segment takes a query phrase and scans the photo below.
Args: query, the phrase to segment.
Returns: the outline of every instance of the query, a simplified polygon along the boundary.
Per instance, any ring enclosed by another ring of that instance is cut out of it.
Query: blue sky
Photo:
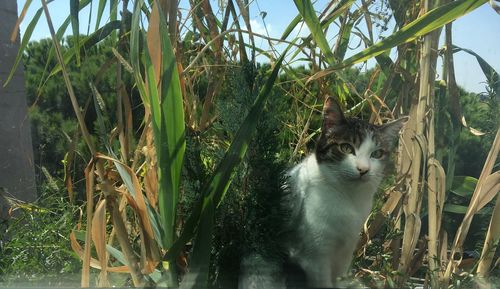
[[[474,11],[455,21],[453,25],[453,43],[457,46],[473,50],[487,61],[496,71],[500,71],[500,16],[486,3]],[[263,34],[269,33],[270,36],[279,38],[289,23],[298,13],[292,0],[258,0],[251,3],[251,24],[254,31]],[[470,91],[478,93],[485,91],[485,78],[475,58],[463,52],[455,54],[455,64],[456,76],[458,84]],[[69,13],[69,0],[56,0],[49,5],[52,19],[56,28],[62,23]],[[49,32],[43,15],[31,39],[35,40],[49,37]],[[87,19],[90,8],[80,15],[81,29],[82,34],[87,31]],[[40,1],[33,1],[25,19],[31,19],[40,5]],[[324,0],[319,0],[314,4],[317,10],[322,9],[328,1]],[[266,41],[259,41],[255,44],[264,49],[268,48]],[[18,0],[18,9],[20,12],[27,0]],[[22,35],[29,21],[24,21],[21,26]],[[181,0],[181,7],[188,8],[187,0]],[[266,12],[266,16],[263,21],[260,12]],[[438,67],[436,72],[440,73],[442,68]],[[357,41],[353,40],[351,45],[355,45]],[[91,32],[95,25],[91,24]],[[218,1],[215,1],[214,10]],[[103,22],[107,20],[104,15]]]

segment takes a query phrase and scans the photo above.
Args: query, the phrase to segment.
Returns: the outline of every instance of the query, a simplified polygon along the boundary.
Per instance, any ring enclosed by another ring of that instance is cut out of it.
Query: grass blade
[[[115,21],[119,18],[117,18],[118,12],[118,0],[110,0],[110,6],[109,4],[110,12],[109,10],[110,16],[110,21]],[[117,39],[117,33],[115,32],[112,33],[112,38],[113,40]],[[139,2],[138,0],[136,3]],[[142,3],[141,6],[142,8]],[[142,2],[141,0],[140,2]]]
[[[334,51],[334,55],[335,59],[339,59],[340,60],[344,59],[345,55],[347,51],[352,29],[355,22],[355,19],[350,19],[346,12],[345,18],[346,17],[347,19],[342,24],[340,28],[340,31],[336,46]]]
[[[80,55],[79,34],[79,0],[70,0],[70,14],[74,40],[74,44],[73,45],[75,50],[77,67],[81,66],[80,65]]]
[[[321,28],[324,29],[329,26],[332,22],[336,20],[339,16],[350,8],[354,2],[354,0],[341,0],[336,6],[332,12],[327,16],[325,18],[321,23]],[[281,37],[281,40],[285,40],[291,33],[296,26],[301,22],[302,18],[300,14],[295,17],[287,27]],[[305,43],[308,43],[311,38],[312,34],[309,34],[304,42],[301,46]],[[296,58],[294,56],[292,59]]]
[[[336,61],[327,40],[313,6],[310,0],[294,0],[296,6],[300,14],[309,28],[311,32],[313,39],[324,54],[327,61],[330,65],[335,65]]]
[[[95,29],[96,31],[99,27],[102,17],[105,7],[107,3],[107,0],[99,0],[99,3],[97,13],[96,23],[94,31]]]
[[[87,37],[83,37],[79,41],[80,47],[75,47],[75,49],[67,51],[64,56],[64,61],[66,65],[71,61],[75,55],[75,51],[79,51],[82,49],[88,49],[106,38],[114,31],[120,29],[121,25],[121,21],[113,21],[108,23]],[[50,72],[49,77],[53,76],[61,71],[61,66],[58,62]],[[49,57],[53,56],[51,52],[49,52]]]
[[[282,40],[285,40],[291,33],[295,28],[302,20],[302,16],[299,14],[293,19],[285,29],[281,37]]]
[[[147,108],[149,105],[149,97],[146,91],[145,84],[142,78],[141,72],[142,68],[140,64],[140,40],[142,33],[140,27],[141,9],[144,3],[144,0],[137,0],[135,4],[132,16],[132,21],[130,33],[130,61],[132,66],[134,70],[134,79],[136,83],[142,101]],[[113,3],[117,0],[111,0],[111,3]]]
[[[193,251],[190,261],[189,273],[184,278],[179,289],[205,288],[208,287],[210,258],[213,243],[212,240],[213,230],[215,222],[215,207],[213,199],[209,198],[205,200],[204,208],[206,208],[202,213],[200,219],[199,229],[195,239]]]

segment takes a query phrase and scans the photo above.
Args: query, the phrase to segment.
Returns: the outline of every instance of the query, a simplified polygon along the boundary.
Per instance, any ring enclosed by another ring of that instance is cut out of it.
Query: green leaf
[[[207,288],[208,284],[210,259],[212,248],[212,238],[215,219],[215,205],[212,199],[209,197],[204,205],[205,210],[203,210],[200,220],[199,228],[195,240],[192,254],[190,258],[190,265],[189,270],[193,273],[188,273],[184,278],[182,283],[180,289],[199,288]]]
[[[445,212],[459,214],[463,214],[463,215],[467,213],[468,208],[467,206],[452,204],[445,204],[444,208],[443,209]],[[482,209],[477,212],[476,213],[476,214],[483,215],[490,215],[492,212],[492,208],[490,207],[483,207]]]
[[[104,120],[103,112],[107,115],[104,101],[101,95],[93,83],[89,84],[92,93],[94,106],[96,112],[97,120],[97,132],[101,143],[104,144],[107,149],[110,153],[114,155],[112,150],[109,144],[108,137],[108,131],[105,119]]]
[[[143,31],[141,31],[140,23],[141,15],[141,8],[145,2],[142,0],[137,0],[135,4],[132,16],[132,21],[130,33],[130,58],[131,64],[134,70],[134,77],[141,99],[145,106],[149,106],[150,100],[145,88],[145,84],[142,78],[141,72],[142,68],[140,64],[141,55],[140,50],[140,39],[143,35]],[[112,3],[117,0],[111,0]],[[145,39],[145,37],[142,38]]]
[[[487,79],[488,85],[495,91],[496,95],[500,95],[500,77],[497,71],[488,63],[481,57],[478,54],[471,50],[459,47],[454,45],[453,48],[453,52],[463,51],[472,55],[475,56],[481,68]]]
[[[330,65],[335,65],[336,61],[327,40],[313,6],[310,0],[294,0],[297,8],[300,14],[309,28],[311,32],[313,39],[324,54],[327,61]]]
[[[322,21],[321,22],[321,26],[323,30],[327,27],[335,20],[344,12],[350,8],[351,6],[355,1],[356,0],[341,0],[336,6],[332,12]],[[302,20],[302,18],[300,14],[299,14],[292,20],[283,33],[281,37],[282,40],[284,40],[290,35],[293,30]],[[307,38],[311,38],[310,34]]]
[[[302,18],[300,14],[293,19],[285,29],[281,37],[282,40],[285,40],[295,28],[302,20]]]
[[[110,0],[110,6],[109,4],[110,10],[110,21],[114,21],[118,19],[117,17],[118,11],[118,0]],[[112,37],[113,41],[115,39],[117,39],[117,33],[115,32],[113,32]],[[139,6],[142,7],[142,4]],[[141,3],[144,1],[140,1]]]
[[[468,208],[467,206],[451,204],[445,204],[444,209],[442,209],[446,212],[460,214],[464,214],[466,213]]]
[[[184,109],[182,93],[176,59],[168,33],[167,23],[161,12],[160,21],[160,31],[162,60],[160,72],[161,84],[161,90],[159,95],[160,107],[159,116],[157,109],[151,109],[154,136],[158,163],[158,180],[160,184],[158,194],[158,202],[160,218],[165,230],[164,248],[168,248],[173,244],[175,235],[175,219],[179,194],[182,166],[184,159],[184,152],[186,148],[185,132],[186,126],[184,119]],[[148,79],[156,79],[152,75],[148,75]]]
[[[444,25],[449,23],[458,18],[472,11],[487,2],[487,0],[457,0],[429,11],[421,17],[413,21],[385,39],[373,45],[345,60],[341,63],[330,68],[332,70],[337,70],[358,63],[365,61],[382,53],[396,46],[412,41],[418,37],[423,36]]]
[[[86,238],[86,231],[80,230],[75,230],[77,229],[73,230],[74,233],[77,240],[79,240],[83,242],[85,242]]]
[[[125,257],[122,252],[115,248],[110,245],[106,245],[106,249],[110,254],[112,256],[118,260],[121,264],[128,266],[128,263]]]
[[[79,0],[70,0],[70,12],[72,28],[73,32],[74,42],[74,48],[75,50],[77,67],[81,66],[80,65],[80,55],[79,34]]]
[[[99,27],[102,17],[105,7],[107,3],[107,0],[99,0],[99,3],[98,8],[96,22],[94,31],[95,29],[96,31]]]
[[[56,38],[59,42],[64,35],[71,21],[71,16],[68,16],[65,20],[57,30],[56,34]],[[50,72],[46,79],[42,79],[45,77],[42,77],[38,90],[42,90],[41,89],[48,79],[61,70],[60,67],[61,63],[57,62],[55,67]],[[44,75],[48,70],[50,63],[52,63],[52,59],[55,55],[55,48],[53,44],[48,54],[45,68]],[[79,5],[79,9],[80,11],[84,8],[89,4],[90,4],[92,0],[82,0]],[[75,50],[71,50],[65,54],[65,64],[67,64],[72,56],[70,58],[67,53],[72,53],[70,54],[74,56]],[[55,0],[49,1],[51,2]]]
[[[201,216],[205,217],[210,215],[211,206],[218,206],[224,197],[235,173],[235,169],[241,162],[247,150],[250,141],[255,132],[258,120],[264,107],[266,101],[269,96],[287,51],[287,49],[276,62],[274,67],[264,86],[260,91],[256,100],[235,136],[228,150],[209,182],[205,184],[202,190],[204,196],[194,206],[191,213],[179,238],[165,255],[165,260],[173,261],[183,247],[193,236],[201,221]],[[206,238],[204,241],[209,242]]]
[[[452,185],[451,192],[459,196],[469,198],[471,197],[476,187],[478,181],[476,178],[469,176],[455,176],[453,179]]]
[[[341,26],[341,29],[339,37],[340,37],[340,42],[339,40],[338,45],[335,49],[334,54],[335,59],[339,59],[340,60],[344,59],[345,55],[347,51],[350,38],[352,29],[354,24],[354,20],[352,19],[348,19],[345,24],[345,25]]]
[[[80,51],[82,48],[85,50],[90,48],[106,38],[114,31],[121,29],[122,22],[117,20],[109,22],[99,29],[87,37],[82,37],[79,42],[80,47],[75,47],[75,49],[69,50],[64,54],[64,61],[67,65],[75,55],[76,50]],[[58,62],[51,71],[49,77],[54,75],[61,71],[61,66]],[[49,57],[52,57],[52,55],[49,51]]]

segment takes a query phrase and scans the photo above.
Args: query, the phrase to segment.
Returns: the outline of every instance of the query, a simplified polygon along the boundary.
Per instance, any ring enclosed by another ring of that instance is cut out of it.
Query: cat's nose
[[[360,175],[361,176],[365,175],[369,170],[369,168],[367,167],[362,167],[358,166],[357,169]]]

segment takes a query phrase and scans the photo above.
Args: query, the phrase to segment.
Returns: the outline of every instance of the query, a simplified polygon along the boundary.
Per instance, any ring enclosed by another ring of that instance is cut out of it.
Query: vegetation
[[[500,146],[498,107],[500,85],[499,74],[476,53],[452,45],[451,22],[487,2],[483,0],[431,1],[360,1],[333,1],[325,7],[314,7],[310,1],[294,0],[299,13],[279,39],[252,33],[248,0],[220,1],[219,7],[206,0],[191,0],[188,13],[179,8],[176,1],[71,1],[70,17],[48,40],[29,42],[33,28],[44,12],[51,27],[49,4],[45,0],[28,27],[18,57],[24,61],[29,99],[38,179],[43,186],[37,207],[17,206],[23,213],[13,217],[8,227],[13,236],[1,250],[14,263],[1,263],[2,273],[17,272],[25,261],[34,273],[81,271],[81,286],[91,286],[91,271],[98,275],[97,286],[119,285],[113,276],[126,274],[130,286],[152,285],[188,288],[203,287],[236,288],[240,256],[264,243],[272,246],[281,172],[311,149],[318,131],[323,96],[336,95],[350,113],[377,123],[406,114],[411,118],[401,138],[396,168],[378,195],[375,208],[366,226],[354,264],[356,277],[372,287],[400,287],[406,284],[429,282],[435,288],[459,284],[470,277],[469,272],[483,279],[493,273],[499,237],[498,171],[497,157]],[[461,51],[477,58],[488,80],[486,94],[480,96],[462,91],[454,81],[453,53]],[[93,2],[99,5],[94,32],[84,36],[79,30],[79,12]],[[41,238],[53,246],[30,258],[26,249]],[[351,39],[361,39],[366,49],[346,59]],[[477,250],[472,268],[463,268],[463,252]],[[436,81],[433,69],[439,56],[443,58],[443,80]],[[376,34],[386,29],[391,16],[395,21],[394,33],[383,38]],[[293,30],[302,25],[312,31],[310,36],[294,38]],[[269,41],[269,51],[255,47],[256,37]],[[357,65],[374,57],[375,67],[361,70]],[[109,10],[109,20],[101,25],[104,8]],[[441,32],[446,36],[443,48],[437,47]],[[61,37],[71,24],[73,37]],[[269,64],[258,64],[257,55],[267,58]],[[389,57],[392,48],[399,52],[395,59]],[[326,40],[334,32],[334,46]],[[20,221],[31,216],[36,223]]]

